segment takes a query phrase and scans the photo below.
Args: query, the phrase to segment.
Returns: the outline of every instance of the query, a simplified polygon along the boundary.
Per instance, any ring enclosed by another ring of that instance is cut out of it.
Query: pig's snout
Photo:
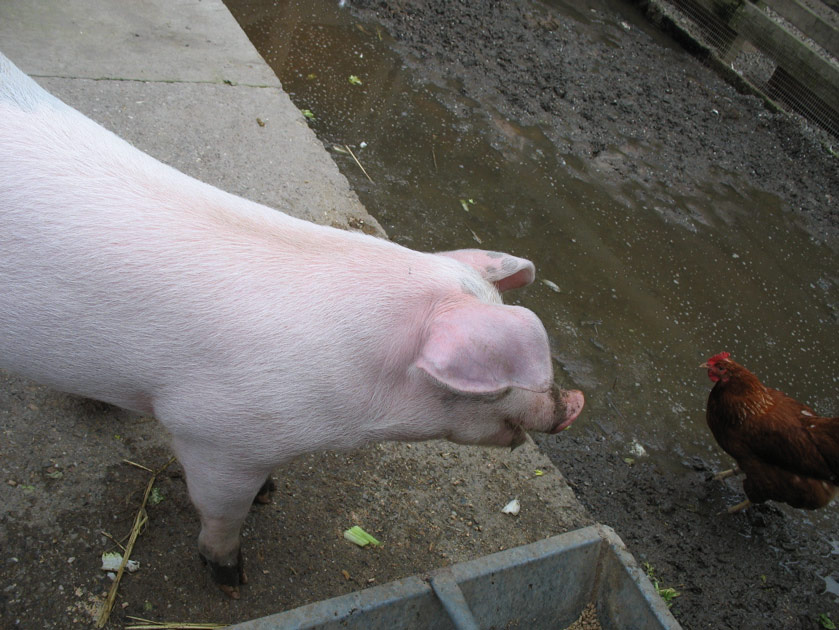
[[[585,401],[583,393],[578,390],[563,390],[554,385],[554,395],[556,406],[556,425],[551,429],[550,433],[554,434],[559,432],[570,426],[577,418],[582,411]]]

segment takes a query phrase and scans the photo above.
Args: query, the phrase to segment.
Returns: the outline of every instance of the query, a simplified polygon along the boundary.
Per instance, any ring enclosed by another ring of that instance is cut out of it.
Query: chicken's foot
[[[721,471],[717,473],[713,476],[713,480],[717,481],[721,481],[731,476],[739,474],[740,470],[735,466],[733,468]]]
[[[733,514],[747,508],[753,504],[748,498],[740,503],[729,507],[726,511],[730,514]]]

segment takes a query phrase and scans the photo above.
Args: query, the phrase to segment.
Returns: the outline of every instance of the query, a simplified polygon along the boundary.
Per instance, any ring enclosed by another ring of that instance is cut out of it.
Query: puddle
[[[839,350],[836,343],[839,321],[839,259],[797,225],[776,196],[751,188],[734,173],[712,172],[701,186],[664,188],[656,179],[655,149],[632,137],[618,137],[589,161],[557,148],[538,127],[524,127],[461,95],[458,85],[440,80],[437,85],[420,83],[389,36],[374,24],[359,25],[333,1],[289,2],[226,0],[229,7],[300,109],[312,111],[311,126],[325,143],[365,205],[396,242],[421,250],[480,247],[507,251],[534,260],[539,276],[560,289],[541,282],[504,298],[533,309],[545,323],[552,338],[560,383],[585,390],[589,403],[579,425],[640,442],[664,469],[682,470],[685,457],[697,454],[719,466],[725,463],[704,422],[704,407],[711,384],[698,364],[725,349],[760,375],[764,383],[786,390],[824,413],[839,411]],[[609,2],[569,3],[556,0],[549,5],[585,27],[608,33],[632,18],[619,13],[608,21],[602,14]],[[629,164],[637,171],[630,184],[610,175]],[[348,144],[369,175],[370,182],[348,154],[333,150]],[[833,518],[835,506],[811,518]]]

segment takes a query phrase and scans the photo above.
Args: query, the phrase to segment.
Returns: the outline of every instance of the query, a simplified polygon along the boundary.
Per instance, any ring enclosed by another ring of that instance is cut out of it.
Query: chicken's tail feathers
[[[806,419],[804,424],[808,427],[808,432],[826,464],[832,473],[832,479],[833,483],[839,484],[839,417],[829,418],[813,417],[812,420]]]

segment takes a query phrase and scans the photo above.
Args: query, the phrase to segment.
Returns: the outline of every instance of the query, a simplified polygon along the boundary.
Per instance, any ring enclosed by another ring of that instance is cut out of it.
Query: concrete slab
[[[49,0],[42,2],[23,0],[8,0],[0,4],[0,41],[6,54],[29,75],[80,78],[221,83],[226,80],[249,85],[279,86],[279,81],[235,23],[222,2],[183,0],[176,2],[153,0],[99,3],[88,0]]]
[[[53,94],[156,158],[208,183],[302,218],[340,227],[366,227],[368,232],[383,234],[376,221],[369,216],[280,84],[220,0],[190,0],[174,4],[160,0],[100,3],[85,0],[31,2],[15,1],[0,3],[0,50]]]

